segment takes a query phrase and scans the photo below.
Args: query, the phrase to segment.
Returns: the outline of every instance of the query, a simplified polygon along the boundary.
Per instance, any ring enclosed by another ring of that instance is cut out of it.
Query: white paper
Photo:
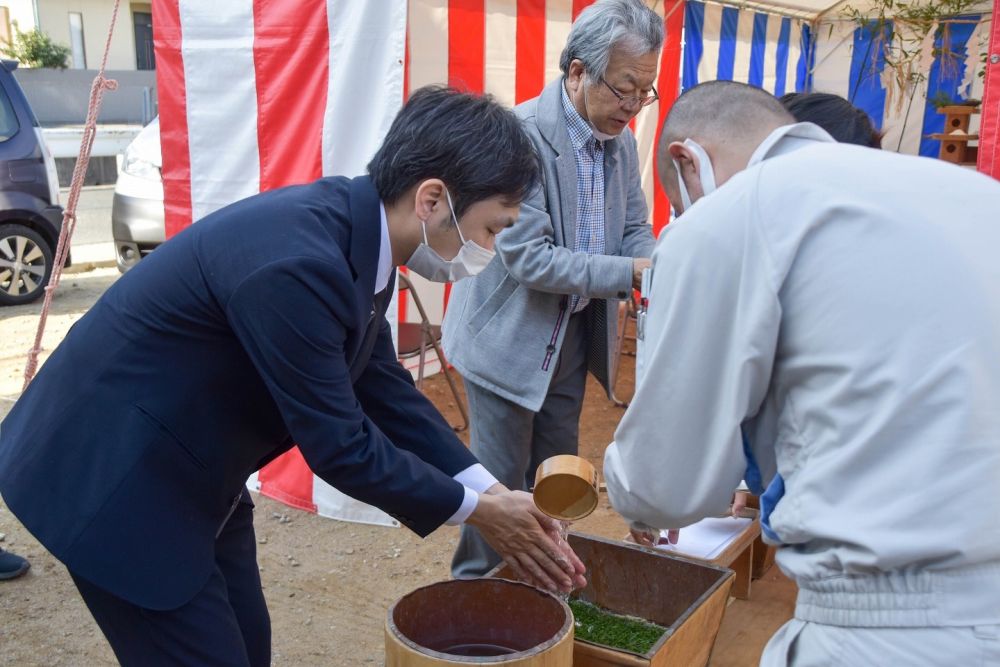
[[[636,326],[636,354],[635,377],[635,386],[638,387],[644,374],[645,360],[645,346],[644,342],[645,332],[645,323],[646,313],[648,306],[648,299],[651,286],[652,273],[651,269],[647,268],[642,270],[641,277],[640,298]]]
[[[737,536],[751,524],[754,519],[727,517],[725,518],[708,518],[680,530],[677,544],[658,544],[657,548],[702,559],[710,560],[718,556],[735,540]],[[661,537],[666,541],[667,531],[661,531]]]

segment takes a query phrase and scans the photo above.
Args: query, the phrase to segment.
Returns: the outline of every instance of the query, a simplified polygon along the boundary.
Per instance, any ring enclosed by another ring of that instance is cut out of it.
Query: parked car
[[[117,267],[124,273],[165,240],[163,184],[161,174],[162,161],[160,144],[159,121],[157,116],[136,137],[126,149],[114,191],[112,207],[112,233],[116,250]]]
[[[54,160],[44,141],[37,119],[13,74],[18,65],[15,61],[0,61],[0,305],[26,304],[40,297],[51,276],[54,255],[63,219],[63,210],[59,203],[59,184]]]

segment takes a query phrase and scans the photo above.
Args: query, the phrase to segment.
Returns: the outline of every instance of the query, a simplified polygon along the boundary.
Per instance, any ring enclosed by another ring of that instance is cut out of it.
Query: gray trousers
[[[470,415],[470,449],[484,467],[511,490],[529,490],[533,485],[535,471],[540,463],[549,457],[561,454],[576,454],[578,450],[579,423],[587,377],[587,348],[589,340],[587,308],[569,318],[564,341],[546,398],[539,412],[531,411],[470,382],[465,383]],[[472,578],[485,575],[501,561],[500,557],[486,542],[475,528],[463,524],[458,546],[452,561],[452,575],[456,578]]]
[[[936,667],[948,665],[964,665],[973,666],[1000,665],[1000,626],[994,625],[967,627],[841,627],[792,619],[779,629],[766,646],[759,667]]]

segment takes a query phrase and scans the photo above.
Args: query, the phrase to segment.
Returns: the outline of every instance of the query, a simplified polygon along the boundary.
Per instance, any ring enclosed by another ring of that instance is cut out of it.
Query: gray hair
[[[664,19],[640,0],[599,0],[582,11],[572,26],[566,45],[560,57],[560,67],[564,75],[568,75],[571,61],[578,58],[583,64],[585,70],[593,80],[605,76],[611,53],[616,46],[623,49],[630,55],[637,56],[660,50],[664,39]]]

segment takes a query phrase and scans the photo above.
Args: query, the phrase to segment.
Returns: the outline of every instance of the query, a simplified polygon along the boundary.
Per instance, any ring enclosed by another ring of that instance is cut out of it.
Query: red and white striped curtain
[[[380,143],[403,100],[406,0],[215,0],[153,0],[167,237],[227,204],[262,191],[315,180],[325,175],[359,175]],[[304,509],[346,519],[391,524],[394,520],[375,509],[352,500],[313,476],[296,448],[270,464],[250,481],[265,494]]]
[[[389,126],[402,100],[406,0],[353,1],[349,0],[157,0],[153,3],[168,237],[217,208],[257,192],[337,174],[358,175]]]

